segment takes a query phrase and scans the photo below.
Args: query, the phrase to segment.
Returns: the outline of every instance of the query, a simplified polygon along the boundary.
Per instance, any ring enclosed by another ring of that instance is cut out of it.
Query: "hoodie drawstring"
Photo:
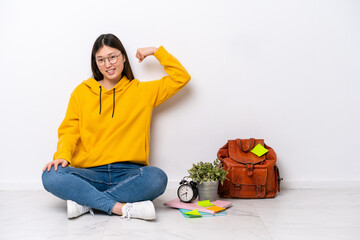
[[[115,88],[113,88],[113,104],[112,119],[114,115],[115,105]],[[100,104],[99,115],[101,115],[101,98],[102,88],[103,87],[99,86],[100,90],[99,100]]]
[[[100,90],[100,105],[99,116],[101,113],[101,96],[102,88],[103,87],[99,86]]]
[[[115,103],[115,88],[113,88],[113,106],[112,119],[114,115]]]

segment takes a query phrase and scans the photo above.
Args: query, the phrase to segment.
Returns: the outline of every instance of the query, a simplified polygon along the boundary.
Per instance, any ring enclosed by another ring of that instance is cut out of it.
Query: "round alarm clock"
[[[183,202],[188,203],[196,199],[198,195],[198,192],[197,183],[192,181],[186,181],[188,180],[184,179],[188,177],[184,177],[179,184],[181,184],[180,185],[177,192],[178,198]]]

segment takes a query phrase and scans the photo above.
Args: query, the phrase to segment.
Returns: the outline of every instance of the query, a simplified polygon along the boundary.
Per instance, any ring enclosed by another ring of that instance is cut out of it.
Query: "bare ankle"
[[[114,206],[112,210],[112,213],[119,215],[122,215],[122,206],[125,205],[119,202],[117,202]]]

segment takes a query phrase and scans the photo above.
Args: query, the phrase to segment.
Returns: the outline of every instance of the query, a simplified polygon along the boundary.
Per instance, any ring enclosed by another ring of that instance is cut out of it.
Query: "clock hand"
[[[187,197],[187,192],[186,192],[182,194],[181,195],[181,196],[186,195]]]

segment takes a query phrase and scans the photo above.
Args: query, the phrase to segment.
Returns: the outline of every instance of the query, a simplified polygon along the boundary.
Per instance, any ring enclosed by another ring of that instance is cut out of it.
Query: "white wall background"
[[[101,33],[113,33],[121,39],[127,50],[136,78],[146,81],[160,78],[165,72],[153,56],[140,64],[135,59],[136,48],[162,45],[182,62],[192,76],[192,80],[182,91],[156,109],[153,114],[150,164],[164,168],[171,181],[177,181],[186,174],[192,163],[199,161],[214,161],[218,148],[224,145],[227,139],[256,137],[265,139],[266,143],[274,148],[278,156],[278,164],[287,187],[316,187],[333,186],[339,180],[351,185],[359,184],[360,166],[359,148],[360,98],[360,2],[347,0],[322,0],[291,1],[287,0],[259,1],[197,1],[185,0],[173,2],[164,0],[100,1],[21,1],[1,0],[0,5],[0,67],[1,87],[0,102],[1,106],[0,131],[0,189],[18,189],[41,188],[41,170],[45,163],[51,160],[57,144],[57,129],[63,119],[70,94],[79,83],[91,76],[90,55],[93,42]]]

